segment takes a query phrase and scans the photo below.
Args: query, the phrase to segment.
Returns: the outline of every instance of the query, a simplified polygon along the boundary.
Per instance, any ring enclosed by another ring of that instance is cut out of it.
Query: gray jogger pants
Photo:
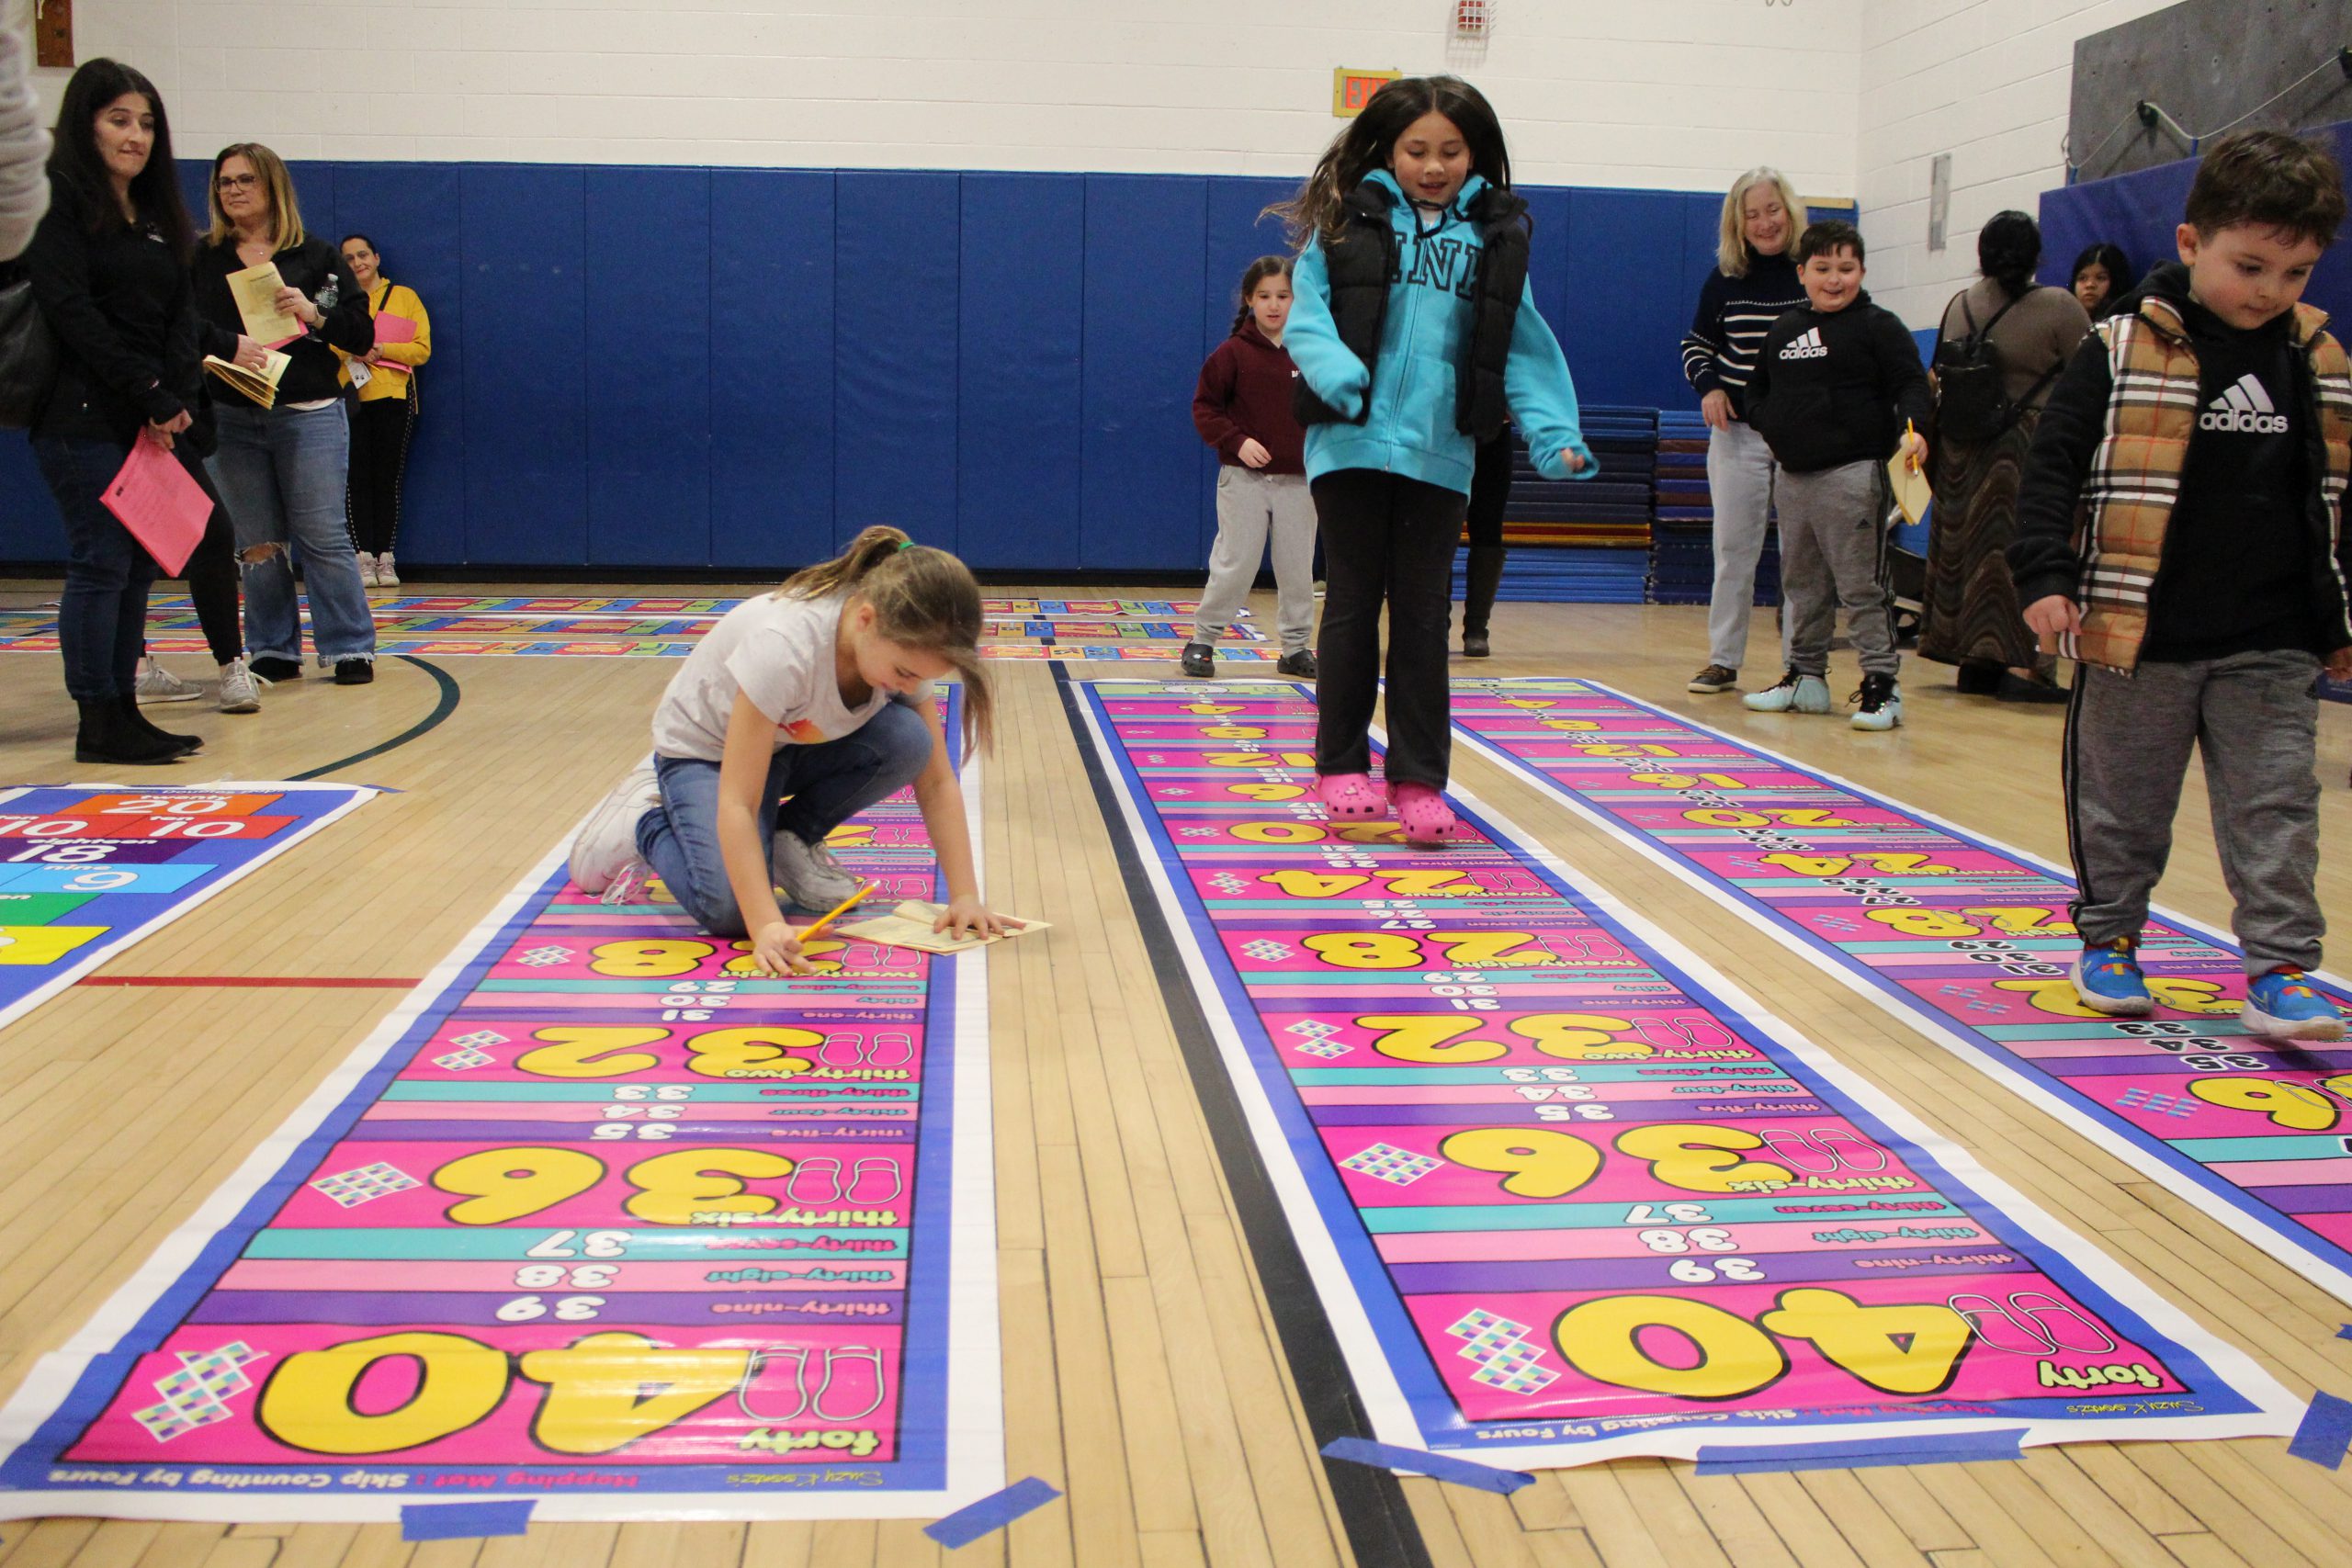
[[[1812,473],[1779,472],[1775,493],[1780,522],[1782,589],[1789,627],[1789,662],[1800,673],[1824,676],[1838,610],[1846,612],[1849,635],[1864,672],[1894,675],[1899,668],[1891,595],[1885,580],[1887,502],[1883,464],[1867,460]]]
[[[2278,966],[2318,967],[2324,925],[2315,893],[2320,791],[2314,772],[2319,661],[2306,651],[2279,650],[2190,662],[2143,663],[2133,674],[2079,665],[2067,723],[2064,761],[2070,848],[2080,890],[2073,917],[2086,945],[2138,936],[2168,858],[2175,816],[2192,745],[2202,757],[2220,863],[2234,906],[2233,923],[2251,976]]]
[[[1277,592],[1276,627],[1282,653],[1295,652],[1308,647],[1314,628],[1313,559],[1317,521],[1317,509],[1304,475],[1270,475],[1228,464],[1219,467],[1216,491],[1218,531],[1211,555],[1208,581],[1196,615],[1193,641],[1213,644],[1227,629],[1253,584],[1270,540]]]

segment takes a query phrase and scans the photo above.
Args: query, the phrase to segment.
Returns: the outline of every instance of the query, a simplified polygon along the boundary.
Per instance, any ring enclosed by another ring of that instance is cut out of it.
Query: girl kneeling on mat
[[[1462,533],[1476,446],[1515,418],[1542,475],[1558,480],[1591,472],[1570,375],[1558,344],[1531,301],[1525,204],[1510,192],[1508,154],[1493,109],[1476,89],[1453,76],[1390,81],[1328,150],[1297,198],[1280,207],[1300,245],[1286,344],[1302,378],[1306,468],[1324,537],[1329,589],[1320,632],[1316,763],[1320,795],[1333,818],[1376,818],[1385,804],[1370,781],[1368,731],[1380,680],[1378,626],[1384,599],[1389,611],[1387,800],[1410,842],[1432,844],[1455,837],[1459,824],[1442,798],[1450,763],[1448,668],[1451,565]]]
[[[653,754],[625,779],[582,827],[570,856],[573,882],[612,905],[641,900],[647,882],[658,874],[684,911],[711,935],[752,938],[753,958],[764,974],[811,972],[780,910],[776,887],[799,908],[826,911],[849,897],[860,885],[824,848],[828,834],[856,814],[911,783],[950,890],[940,931],[1000,932],[1010,923],[986,908],[978,890],[963,798],[930,682],[953,671],[963,679],[966,747],[988,745],[992,694],[976,651],[983,619],[978,588],[967,569],[949,552],[913,545],[897,528],[867,527],[842,558],[799,571],[776,591],[737,605],[706,635],[669,685],[653,716]]]

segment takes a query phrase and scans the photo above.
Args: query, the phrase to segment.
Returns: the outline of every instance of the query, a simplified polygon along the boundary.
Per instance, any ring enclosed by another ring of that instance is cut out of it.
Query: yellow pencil
[[[1906,458],[1906,466],[1914,472],[1919,471],[1920,466],[1916,455]],[[1905,438],[1916,435],[1916,425],[1914,420],[1906,419]]]
[[[871,894],[878,885],[870,881],[862,885],[847,898],[797,934],[797,940],[804,944],[820,935],[838,918]]]

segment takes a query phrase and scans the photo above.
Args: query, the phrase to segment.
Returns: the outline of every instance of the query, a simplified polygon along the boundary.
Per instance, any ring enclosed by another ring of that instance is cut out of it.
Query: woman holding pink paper
[[[345,381],[356,390],[352,412],[350,471],[345,497],[346,515],[364,581],[372,586],[399,587],[393,552],[400,519],[402,477],[419,406],[414,373],[431,355],[430,319],[415,291],[382,277],[380,256],[371,237],[356,233],[341,242],[342,255],[367,297],[375,329],[375,346],[364,355],[343,355]]]
[[[62,352],[59,379],[31,430],[34,451],[64,520],[69,560],[59,615],[67,688],[81,710],[74,753],[78,761],[139,765],[172,761],[201,747],[200,739],[166,732],[146,722],[134,699],[149,587],[161,570],[103,499],[139,442],[168,451],[187,433],[203,391],[187,261],[193,244],[192,226],[175,184],[167,118],[161,96],[142,73],[110,60],[95,59],[76,70],[62,96],[50,160],[51,206],[24,257],[36,299]]]

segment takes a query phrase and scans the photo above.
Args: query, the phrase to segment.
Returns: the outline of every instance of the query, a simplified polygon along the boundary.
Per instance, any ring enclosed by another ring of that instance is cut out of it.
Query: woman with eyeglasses
[[[290,175],[276,153],[258,143],[236,143],[216,155],[210,201],[212,223],[194,264],[195,298],[206,352],[252,366],[274,346],[288,357],[268,408],[225,384],[215,389],[220,446],[209,466],[231,513],[246,573],[246,627],[253,673],[274,682],[301,674],[301,626],[289,552],[300,550],[319,661],[333,665],[339,685],[372,681],[376,633],[342,503],[348,468],[349,433],[336,350],[365,355],[374,344],[367,298],[333,243],[304,230]],[[273,303],[298,326],[294,335],[277,344],[258,344],[247,334],[228,277],[266,262],[275,265],[282,283]]]

